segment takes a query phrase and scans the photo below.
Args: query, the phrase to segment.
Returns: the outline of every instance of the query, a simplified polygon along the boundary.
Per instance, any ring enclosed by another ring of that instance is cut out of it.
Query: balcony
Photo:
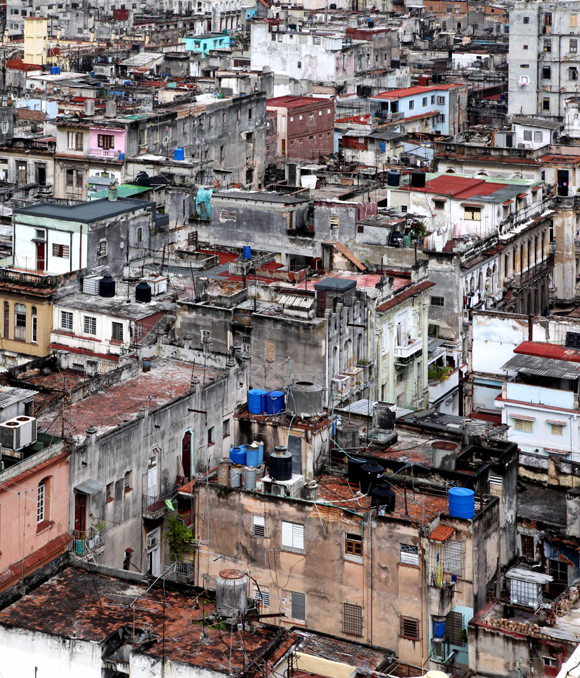
[[[170,491],[157,495],[152,495],[144,494],[142,497],[142,512],[143,518],[154,520],[163,516],[170,508],[167,503],[174,499],[177,493],[177,488],[175,485]]]
[[[105,540],[104,536],[105,528],[103,524],[91,527],[88,531],[83,531],[73,530],[73,542],[74,554],[80,558],[100,553],[104,550]]]
[[[511,286],[515,288],[523,286],[535,280],[550,271],[554,266],[555,258],[555,254],[550,254],[545,260],[528,269],[522,273],[517,273],[513,276],[513,280],[509,282]]]
[[[409,360],[418,352],[422,351],[423,345],[422,338],[420,337],[415,339],[411,339],[407,345],[398,345],[394,347],[394,354],[395,358],[403,360]]]
[[[91,156],[109,159],[118,160],[120,159],[120,151],[111,149],[93,148],[89,148],[89,155]]]
[[[46,275],[44,274],[18,270],[9,268],[0,268],[0,282],[6,282],[17,285],[20,284],[30,287],[43,288],[52,288],[57,286],[62,280],[62,276],[56,275]]]

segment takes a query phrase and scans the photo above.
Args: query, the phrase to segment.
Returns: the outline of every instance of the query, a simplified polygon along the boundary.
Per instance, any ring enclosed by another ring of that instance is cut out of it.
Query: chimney
[[[105,117],[110,118],[115,118],[117,114],[116,106],[116,102],[114,100],[110,100],[106,102],[105,113]]]
[[[97,433],[97,429],[91,424],[89,428],[86,430],[86,434],[85,443],[88,447],[92,447],[96,441]]]

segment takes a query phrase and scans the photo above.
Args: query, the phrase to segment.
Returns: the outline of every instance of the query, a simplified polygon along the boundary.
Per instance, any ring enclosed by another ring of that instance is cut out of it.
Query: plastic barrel
[[[241,487],[241,481],[243,470],[243,466],[239,465],[232,465],[230,468],[230,486],[236,488]]]
[[[246,466],[255,468],[259,465],[258,458],[258,445],[253,444],[246,447]]]
[[[232,464],[245,465],[246,463],[246,451],[245,446],[242,450],[240,447],[232,447],[230,450],[230,457]]]
[[[250,389],[248,392],[248,412],[251,414],[263,414],[265,401],[266,391],[262,389]]]
[[[401,176],[399,172],[395,170],[390,170],[387,175],[387,185],[390,186],[398,187],[400,184],[400,180]]]
[[[410,235],[404,235],[403,240],[403,244],[405,248],[410,247],[411,245],[412,240]]]
[[[277,414],[283,411],[285,407],[285,393],[282,391],[273,391],[266,393],[266,414]]]
[[[359,485],[361,477],[361,473],[360,471],[361,467],[367,463],[367,459],[363,457],[353,456],[348,456],[348,482],[355,485]]]
[[[250,467],[246,466],[244,469],[244,485],[246,489],[251,490],[256,488],[256,467]]]
[[[451,488],[448,493],[449,507],[449,515],[455,517],[466,519],[473,519],[475,512],[475,495],[473,490],[466,488]]]
[[[252,253],[251,246],[243,246],[243,259],[247,260],[252,258]]]
[[[258,448],[258,461],[257,466],[260,466],[264,461],[264,443],[262,442],[254,441],[254,443]]]
[[[184,159],[184,148],[175,148],[174,151],[174,160],[179,161],[183,161]]]
[[[433,637],[439,639],[443,639],[445,636],[445,621],[441,621],[433,620]]]

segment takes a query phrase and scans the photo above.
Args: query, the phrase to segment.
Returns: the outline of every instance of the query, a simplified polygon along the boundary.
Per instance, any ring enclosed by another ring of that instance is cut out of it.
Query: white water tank
[[[218,613],[222,616],[230,617],[245,613],[249,609],[248,598],[248,576],[239,570],[233,569],[221,570],[216,579],[216,605]]]

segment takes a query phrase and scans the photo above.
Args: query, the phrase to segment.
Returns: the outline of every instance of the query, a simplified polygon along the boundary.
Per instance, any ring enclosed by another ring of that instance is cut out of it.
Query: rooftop
[[[120,199],[116,201],[110,201],[106,198],[72,205],[67,205],[51,203],[41,203],[13,210],[15,215],[19,214],[33,216],[42,218],[85,223],[90,223],[143,209],[155,209],[155,202],[133,199]]]
[[[96,393],[66,408],[65,419],[65,430],[79,442],[83,440],[90,425],[95,427],[99,435],[138,418],[143,408],[150,411],[186,394],[190,391],[192,377],[203,378],[204,372],[203,367],[171,360],[153,359],[150,371]],[[43,414],[38,420],[39,429],[48,432],[61,432],[61,414],[53,411]],[[206,383],[218,377],[223,371],[213,368],[206,368],[205,373]]]
[[[517,505],[518,518],[533,521],[538,521],[550,523],[557,525],[565,526],[567,522],[566,495],[565,490],[530,483],[518,482]]]
[[[514,349],[514,353],[530,356],[536,356],[542,358],[550,358],[559,361],[580,362],[580,350],[575,349],[563,346],[559,344],[553,344],[545,342],[528,341],[524,341]]]
[[[160,587],[149,588],[132,580],[115,578],[73,567],[68,568],[5,609],[0,614],[0,624],[91,643],[103,644],[116,632],[132,628],[134,622],[142,635],[145,631],[145,639],[129,651],[159,659],[164,652],[165,659],[227,674],[240,673],[252,662],[257,660],[275,638],[277,630],[257,626],[251,631],[224,635],[220,628],[207,624],[204,628],[206,640],[200,641],[203,617],[215,613],[215,601],[206,597],[188,595]]]
[[[537,118],[519,117],[515,117],[510,121],[514,124],[553,130],[559,129],[563,127],[565,123],[558,121]]]
[[[129,300],[126,296],[127,284],[117,281],[116,291],[117,295],[109,298],[98,295],[90,295],[81,292],[67,296],[57,303],[58,307],[80,310],[84,310],[137,321],[156,313],[170,310],[171,304],[167,299],[157,298],[148,303],[135,302],[135,285],[131,286]]]
[[[374,100],[379,99],[396,99],[431,92],[449,90],[463,85],[457,84],[439,84],[441,85],[423,86],[417,86],[393,90],[381,93],[369,98]]]
[[[212,198],[222,198],[238,200],[245,200],[286,204],[296,204],[308,202],[309,198],[306,197],[302,198],[263,191],[249,192],[235,190],[231,191],[214,192]]]
[[[330,99],[287,95],[284,96],[267,99],[267,107],[271,107],[292,108],[305,106],[313,104],[317,104],[330,105],[331,103]]]
[[[541,376],[572,380],[576,380],[580,379],[580,366],[573,362],[530,355],[516,355],[503,365],[501,369],[507,371],[536,376]]]

